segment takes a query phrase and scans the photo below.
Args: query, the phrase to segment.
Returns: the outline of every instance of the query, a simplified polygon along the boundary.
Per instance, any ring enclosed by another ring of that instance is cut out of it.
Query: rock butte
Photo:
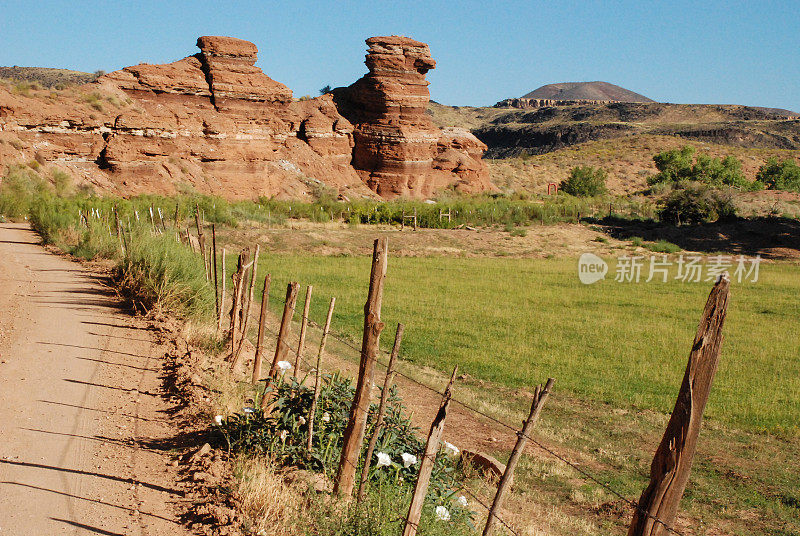
[[[486,146],[464,129],[437,129],[425,112],[429,97],[425,73],[436,66],[427,45],[404,37],[370,37],[366,64],[370,72],[352,85],[314,99],[294,100],[290,88],[271,79],[256,66],[257,48],[253,43],[232,37],[204,36],[196,41],[201,53],[164,65],[140,64],[104,75],[94,83],[55,93],[51,97],[17,94],[0,87],[0,164],[36,159],[68,170],[82,183],[88,183],[103,191],[127,195],[142,193],[173,193],[189,189],[230,198],[280,197],[297,199],[326,189],[345,196],[428,197],[447,187],[467,193],[494,189],[481,156]]]

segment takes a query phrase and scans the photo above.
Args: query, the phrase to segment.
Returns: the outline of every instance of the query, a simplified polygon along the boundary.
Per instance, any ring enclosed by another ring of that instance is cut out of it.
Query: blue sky
[[[503,98],[519,96],[542,85],[555,82],[604,80],[660,101],[686,103],[731,103],[786,108],[800,111],[800,2],[704,2],[675,0],[667,2],[520,1],[321,2],[305,1],[259,2],[152,1],[130,2],[47,2],[0,0],[0,65],[60,67],[85,71],[112,70],[141,62],[164,63],[196,53],[195,40],[199,35],[229,35],[254,41],[259,49],[259,66],[271,77],[289,86],[297,96],[316,93],[323,85],[347,85],[366,72],[364,39],[376,35],[406,35],[428,43],[438,66],[428,74],[432,99],[451,105],[490,105]]]

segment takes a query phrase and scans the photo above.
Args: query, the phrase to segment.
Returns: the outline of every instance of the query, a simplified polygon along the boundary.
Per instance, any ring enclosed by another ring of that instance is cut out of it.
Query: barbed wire
[[[452,396],[451,400],[465,409],[483,417],[498,425],[510,430],[519,437],[524,437],[541,449],[568,466],[590,481],[594,483],[624,502],[630,507],[646,517],[663,526],[667,531],[680,536],[686,536],[684,532],[679,531],[641,507],[636,501],[629,499],[606,483],[580,467],[530,435],[524,434],[515,427],[489,414],[482,410]],[[444,393],[395,368],[395,374],[440,396],[445,396]],[[361,349],[355,346],[349,341],[329,330],[328,336],[361,355]],[[285,338],[281,338],[278,332],[273,331],[265,326],[265,328],[277,337],[279,342],[283,342],[296,356],[299,350],[293,349]],[[299,318],[315,328],[324,329],[322,326],[301,312]],[[267,292],[267,300],[272,299],[285,306],[287,300]],[[389,365],[376,358],[375,362],[387,370]],[[516,535],[517,533],[506,524],[500,517],[495,515],[498,520]],[[300,356],[300,360],[310,367],[315,369],[316,365],[312,366]],[[379,348],[379,353],[389,355],[388,351]],[[398,355],[399,360],[403,357]]]

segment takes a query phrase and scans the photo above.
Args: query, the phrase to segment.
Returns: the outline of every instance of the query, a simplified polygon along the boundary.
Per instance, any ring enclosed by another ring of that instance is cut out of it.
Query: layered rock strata
[[[445,132],[436,127],[426,112],[430,97],[425,74],[436,66],[427,45],[406,37],[390,36],[367,38],[368,51],[365,62],[370,72],[349,87],[335,90],[334,95],[339,111],[355,125],[353,164],[369,187],[384,197],[408,196],[413,197],[427,197],[442,189],[450,187],[467,192],[491,189],[486,165],[480,158],[486,146],[465,129],[449,129]]]
[[[490,187],[480,156],[485,147],[469,135],[456,130],[438,131],[424,114],[429,95],[423,71],[435,65],[423,43],[409,48],[408,56],[396,53],[406,38],[378,38],[374,46],[387,52],[368,55],[369,70],[384,78],[375,86],[385,89],[365,92],[357,130],[330,95],[308,100],[293,100],[291,91],[256,68],[257,48],[252,42],[226,37],[204,36],[196,41],[201,53],[164,65],[139,64],[105,75],[92,84],[54,93],[16,94],[0,85],[0,145],[0,161],[9,162],[33,158],[68,169],[80,180],[103,190],[125,195],[148,192],[168,194],[186,190],[235,198],[270,196],[301,198],[324,191],[346,195],[427,196],[448,185],[471,191]]]

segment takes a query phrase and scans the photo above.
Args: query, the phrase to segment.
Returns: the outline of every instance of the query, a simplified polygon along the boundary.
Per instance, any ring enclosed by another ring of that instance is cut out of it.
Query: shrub
[[[607,193],[606,183],[607,175],[603,169],[590,166],[576,166],[572,170],[568,179],[561,182],[559,188],[565,193],[579,197],[591,197]]]
[[[695,149],[689,145],[679,149],[665,151],[654,156],[653,159],[659,173],[648,178],[648,184],[652,186],[662,183],[675,183],[683,181],[692,181],[699,182],[716,187],[730,186],[743,190],[759,189],[761,187],[759,182],[752,183],[747,180],[744,175],[741,161],[732,156],[728,156],[723,159],[717,158],[704,154],[700,154],[694,159]]]
[[[681,247],[668,241],[664,240],[660,240],[654,243],[644,246],[651,251],[661,253],[676,253],[683,250]]]
[[[777,158],[773,157],[760,167],[755,179],[764,184],[767,188],[775,190],[783,190],[800,192],[800,167],[794,160],[789,159],[779,162]]]
[[[648,183],[652,185],[657,183],[666,182],[676,182],[690,179],[692,173],[693,157],[695,153],[694,147],[690,146],[685,146],[679,149],[675,149],[662,152],[654,156],[653,160],[660,173],[648,179]]]
[[[705,223],[733,218],[736,214],[734,205],[730,194],[713,189],[704,184],[690,183],[680,188],[675,190],[668,196],[659,212],[659,216],[662,221],[676,225]]]
[[[335,374],[323,376],[323,387],[315,416],[315,431],[311,452],[306,449],[308,425],[306,421],[313,396],[313,390],[294,377],[286,381],[280,380],[275,387],[267,387],[265,392],[273,396],[272,411],[267,414],[258,409],[248,408],[224,419],[217,429],[220,433],[220,443],[235,452],[249,454],[266,454],[279,465],[301,467],[333,476],[337,468],[354,393],[354,389],[350,381]],[[402,402],[394,385],[389,393],[384,425],[378,437],[369,475],[372,496],[389,493],[397,498],[396,503],[410,500],[409,492],[415,481],[425,445],[404,413]],[[455,461],[441,451],[436,458],[425,507],[432,511],[437,505],[446,505],[454,522],[459,520],[471,526],[471,514],[467,509],[453,502],[457,487]],[[338,525],[346,525],[351,521],[363,520],[363,512],[341,512]],[[371,434],[377,413],[377,404],[371,404],[367,424],[367,437]],[[416,463],[405,468],[401,457],[404,452],[418,457]],[[378,452],[389,454],[391,465],[378,467]],[[370,516],[381,530],[367,534],[384,534],[384,527],[388,528],[385,515],[382,522]]]

